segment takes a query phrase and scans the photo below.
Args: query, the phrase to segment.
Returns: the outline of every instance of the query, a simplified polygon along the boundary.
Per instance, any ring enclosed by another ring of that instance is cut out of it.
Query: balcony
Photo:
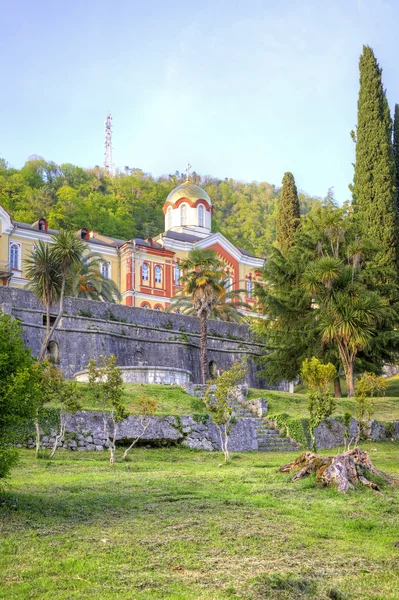
[[[11,268],[9,263],[5,261],[1,261],[0,259],[0,278],[10,277],[12,274],[12,268]]]

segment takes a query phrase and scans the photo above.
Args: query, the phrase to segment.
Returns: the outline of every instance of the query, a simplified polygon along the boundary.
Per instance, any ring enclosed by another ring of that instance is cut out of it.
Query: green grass
[[[145,394],[156,400],[157,404],[157,410],[156,414],[161,416],[170,415],[177,415],[200,414],[206,413],[204,404],[201,400],[186,393],[182,388],[178,386],[152,384],[125,384],[124,389],[126,407],[130,410],[137,406],[137,402],[141,395]],[[82,409],[87,410],[99,410],[93,402],[87,385],[83,384],[81,386],[84,396],[82,403]]]
[[[315,488],[312,478],[291,484],[289,475],[277,473],[277,467],[293,458],[292,454],[268,453],[235,454],[230,465],[218,468],[221,454],[190,451],[182,448],[154,449],[139,448],[132,452],[131,462],[108,467],[106,453],[59,453],[53,461],[35,460],[31,451],[23,451],[21,464],[13,473],[11,484],[0,507],[0,598],[10,600],[71,600],[89,598],[97,600],[230,599],[260,600],[331,599],[393,600],[398,598],[399,580],[399,549],[393,545],[399,538],[399,488],[384,487],[382,497],[364,488],[345,496],[332,489]],[[389,473],[399,475],[399,444],[364,444],[376,465]]]
[[[294,417],[308,417],[309,415],[307,408],[308,400],[305,394],[263,390],[250,389],[249,398],[264,397],[268,399],[268,414],[273,415],[283,413],[287,413]],[[399,420],[399,397],[394,397],[387,396],[374,398],[374,403],[375,411],[372,418],[383,421]],[[356,400],[344,397],[337,400],[337,407],[334,413],[334,416],[344,415],[345,412],[349,412],[356,417]],[[392,393],[390,389],[386,393]]]
[[[157,410],[156,414],[161,416],[172,415],[205,414],[206,410],[202,400],[189,395],[179,386],[162,385],[124,384],[126,406],[129,410],[133,409],[142,393],[148,395],[157,401]],[[294,417],[308,417],[307,404],[308,400],[302,388],[296,388],[301,390],[301,393],[295,393],[250,389],[248,398],[266,397],[269,405],[269,414],[273,415],[281,413],[287,413]],[[388,380],[387,397],[375,398],[375,411],[374,418],[384,421],[393,420],[399,420],[399,375]],[[356,416],[356,404],[355,400],[344,397],[337,400],[337,408],[334,414],[338,416],[348,411]],[[91,398],[87,384],[82,384],[81,388],[84,393],[82,409],[87,410],[98,410]]]

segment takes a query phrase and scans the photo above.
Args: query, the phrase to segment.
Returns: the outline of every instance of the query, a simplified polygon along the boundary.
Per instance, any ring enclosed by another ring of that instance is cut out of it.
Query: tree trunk
[[[364,474],[367,473],[381,478],[390,485],[399,484],[399,480],[392,477],[384,473],[375,467],[371,461],[368,453],[359,448],[355,448],[334,456],[320,456],[312,452],[305,452],[290,463],[279,468],[280,472],[290,472],[294,470],[298,471],[291,480],[293,482],[304,477],[313,472],[316,472],[316,480],[325,485],[337,487],[338,491],[345,493],[351,489],[355,489],[355,485],[359,483],[371,488],[378,492],[380,491],[379,486],[366,478]]]
[[[58,435],[56,435],[54,445],[49,457],[50,459],[54,456],[58,446],[58,444],[65,433],[65,426],[63,423],[63,417],[61,414],[61,422],[60,431]]]
[[[65,277],[62,282],[61,289],[59,306],[59,310],[55,321],[53,325],[48,334],[46,334],[45,339],[41,348],[38,358],[39,361],[42,361],[45,355],[47,348],[49,342],[50,342],[55,331],[63,314],[63,309],[65,289]]]
[[[201,335],[200,339],[201,349],[201,360],[202,382],[204,384],[206,384],[207,378],[208,369],[207,360],[207,316],[205,312],[206,311],[202,311],[200,315],[200,319]]]
[[[141,434],[135,439],[125,451],[122,457],[122,460],[126,460],[127,456],[129,452],[134,446],[142,437],[149,426],[150,422],[148,420],[148,422],[144,424],[142,423],[143,430]]]
[[[40,449],[40,428],[39,424],[38,415],[37,415],[34,422],[35,426],[36,435],[35,444],[35,448],[36,448],[35,452],[35,456],[37,459]]]
[[[334,394],[335,398],[341,398],[342,396],[341,386],[339,377],[336,377],[334,380]]]
[[[349,359],[347,364],[344,369],[345,370],[345,374],[347,386],[347,396],[349,397],[353,397],[354,395],[354,361],[353,359]]]
[[[48,337],[50,332],[50,306],[48,303],[46,306],[46,337]]]

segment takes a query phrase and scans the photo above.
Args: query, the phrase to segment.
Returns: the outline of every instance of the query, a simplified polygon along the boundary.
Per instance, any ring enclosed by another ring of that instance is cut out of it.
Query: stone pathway
[[[301,449],[300,445],[290,439],[291,438],[282,437],[277,429],[272,427],[266,419],[257,417],[248,409],[244,405],[237,401],[232,401],[231,406],[237,419],[245,419],[250,418],[256,420],[258,451],[266,452],[269,451],[297,451]]]

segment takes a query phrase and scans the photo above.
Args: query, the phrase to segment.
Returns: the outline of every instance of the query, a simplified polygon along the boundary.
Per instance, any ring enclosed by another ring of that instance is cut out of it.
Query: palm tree
[[[246,292],[244,289],[232,290],[232,284],[225,277],[221,282],[222,288],[217,296],[215,304],[208,318],[219,320],[238,323],[246,320],[245,316],[239,309],[251,309],[250,305],[242,300],[241,294]],[[167,310],[169,312],[174,311],[177,309],[181,312],[188,315],[194,315],[196,311],[193,306],[190,297],[186,296],[181,289],[176,294]]]
[[[58,263],[55,261],[49,245],[39,239],[35,249],[25,261],[26,269],[26,275],[29,280],[27,287],[33,292],[40,302],[46,309],[46,336],[48,336],[50,331],[50,311],[52,306],[59,300],[61,288],[61,277]]]
[[[377,293],[366,289],[359,276],[360,268],[354,270],[353,265],[346,265],[338,259],[323,257],[310,264],[304,275],[303,284],[304,288],[313,295],[315,303],[314,312],[316,327],[320,333],[322,342],[336,344],[345,375],[349,398],[354,395],[354,365],[358,353],[367,349],[370,345],[377,332],[379,324],[389,317],[390,310],[388,301]]]
[[[104,276],[101,270],[103,260],[102,255],[92,252],[85,255],[82,260],[73,276],[71,286],[71,295],[77,297],[100,301],[111,302],[120,301],[122,297],[117,286],[112,279]]]
[[[214,308],[219,296],[223,291],[223,286],[222,282],[225,277],[223,270],[223,263],[219,260],[215,251],[211,249],[192,249],[186,258],[181,261],[179,266],[182,273],[180,281],[183,287],[182,291],[190,300],[193,309],[199,318],[200,322],[201,335],[200,339],[201,351],[201,362],[202,380],[205,385],[208,371],[207,360],[207,321]]]
[[[52,259],[57,266],[57,270],[59,274],[60,280],[59,307],[58,313],[54,323],[50,330],[46,335],[38,357],[42,361],[48,345],[56,329],[63,314],[64,299],[66,294],[67,286],[78,267],[81,263],[86,244],[81,239],[77,237],[75,232],[71,231],[61,231],[50,238],[52,243],[49,252]]]

